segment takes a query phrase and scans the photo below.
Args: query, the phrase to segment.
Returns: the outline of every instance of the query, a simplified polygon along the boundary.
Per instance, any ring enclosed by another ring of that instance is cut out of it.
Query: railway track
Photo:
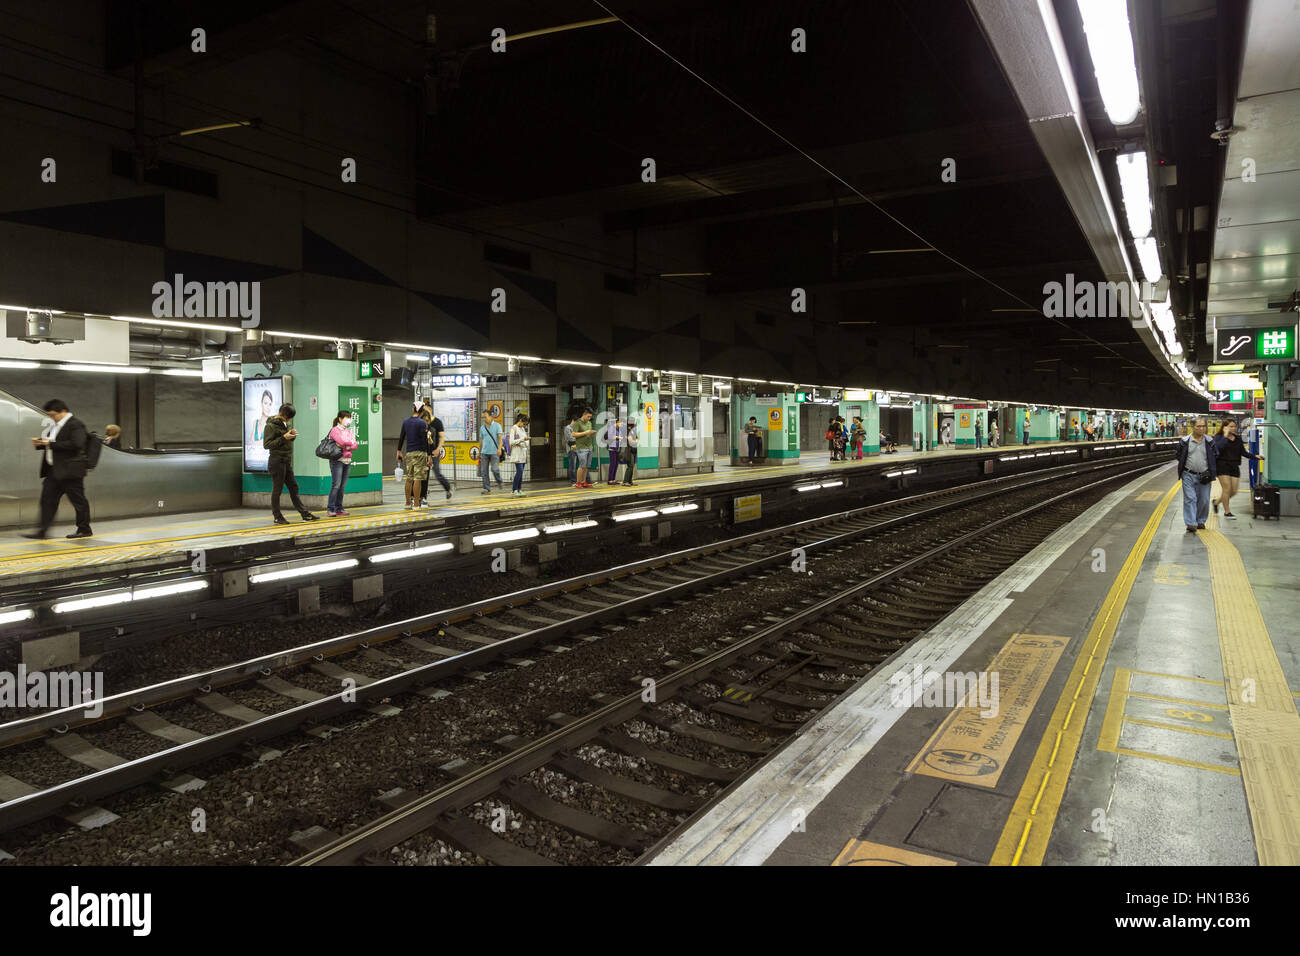
[[[439,685],[455,674],[485,674],[486,667],[527,667],[526,652],[558,654],[616,633],[619,621],[683,605],[696,597],[767,577],[789,561],[793,549],[828,558],[873,541],[884,554],[923,551],[872,569],[869,578],[846,589],[822,589],[781,619],[654,681],[658,701],[674,700],[761,728],[757,735],[726,734],[657,710],[645,712],[657,729],[736,755],[764,753],[874,666],[977,588],[954,584],[965,552],[1000,570],[1041,536],[1037,514],[1076,493],[1077,486],[990,522],[980,518],[955,538],[943,521],[971,506],[1032,497],[1055,485],[1104,484],[1152,466],[1132,459],[953,488],[831,515],[569,579],[105,698],[101,720],[123,715],[133,727],[169,744],[161,750],[135,759],[123,759],[72,730],[88,723],[80,709],[46,713],[0,726],[0,747],[38,740],[93,772],[43,788],[0,774],[0,832],[55,814],[81,822],[107,819],[88,803],[152,781],[183,791],[202,784],[180,770],[299,730],[327,737],[329,719],[355,710],[395,716],[394,698],[410,692],[436,698],[447,693]],[[523,789],[519,776],[558,759],[573,773],[578,769],[559,753],[602,735],[600,728],[629,721],[644,709],[640,691],[574,720],[557,713],[554,732],[529,741],[501,740],[512,751],[486,767],[447,767],[461,777],[446,794],[422,797],[395,790],[385,799],[444,828],[455,824],[448,815],[497,790],[509,779],[514,802],[569,819],[570,829],[598,840],[614,837],[608,827],[570,817],[547,796]],[[729,768],[690,758],[668,760],[637,745],[635,736],[602,736],[675,774],[699,772],[716,785],[725,782]],[[206,735],[168,720],[161,705],[190,700],[236,724]],[[217,688],[257,686],[288,704],[268,715],[233,701]],[[691,809],[664,787],[631,788],[677,813]],[[944,568],[949,579],[941,586],[907,577],[921,563]],[[498,862],[519,862],[489,830]],[[835,625],[839,606],[850,607],[860,623]],[[375,850],[371,847],[327,862],[354,862]],[[593,773],[594,785],[620,786],[606,774]],[[724,671],[729,673],[713,700],[708,689]],[[305,664],[307,669],[290,681],[279,675]],[[988,537],[993,529],[1016,540],[997,542]],[[789,645],[776,654],[763,648],[784,640]],[[350,654],[346,668],[326,659]],[[395,670],[378,678],[360,668]],[[928,587],[927,600],[918,601],[915,587]],[[458,846],[472,838],[460,831]]]

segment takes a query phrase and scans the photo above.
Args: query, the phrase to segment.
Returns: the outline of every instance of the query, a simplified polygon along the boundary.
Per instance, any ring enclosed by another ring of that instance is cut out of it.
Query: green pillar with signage
[[[381,401],[384,361],[382,352],[373,357],[361,357],[354,361],[322,359],[283,363],[272,377],[266,367],[247,363],[243,366],[244,382],[251,382],[259,377],[291,381],[290,401],[297,412],[293,424],[300,434],[294,443],[293,468],[303,502],[311,510],[324,510],[331,485],[330,461],[315,456],[316,445],[328,434],[339,411],[352,411],[354,432],[359,443],[345,490],[345,507],[381,504],[383,499],[380,457],[376,448],[372,467],[371,437],[382,427]],[[242,495],[245,506],[269,509],[271,481],[268,471],[245,471],[242,477]],[[288,515],[293,511],[287,493],[281,493],[281,508]]]

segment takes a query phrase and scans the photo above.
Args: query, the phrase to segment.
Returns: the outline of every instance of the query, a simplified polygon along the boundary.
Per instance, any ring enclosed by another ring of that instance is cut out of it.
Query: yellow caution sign
[[[749,496],[737,497],[733,499],[733,522],[737,523],[759,519],[762,515],[761,504],[761,493]]]
[[[1069,640],[1065,637],[1016,633],[988,666],[988,687],[996,674],[997,686],[992,707],[986,708],[977,700],[969,707],[959,702],[907,768],[911,772],[992,788],[996,786],[1026,724]]]

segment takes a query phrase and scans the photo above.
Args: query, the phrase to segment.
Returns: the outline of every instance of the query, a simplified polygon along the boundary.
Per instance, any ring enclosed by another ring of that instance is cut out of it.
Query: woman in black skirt
[[[1213,441],[1216,458],[1216,468],[1221,489],[1220,499],[1212,504],[1217,513],[1219,501],[1223,502],[1225,518],[1235,519],[1236,515],[1231,512],[1231,499],[1238,489],[1242,456],[1262,462],[1265,456],[1253,454],[1246,449],[1242,440],[1237,433],[1237,422],[1231,418],[1222,422]]]

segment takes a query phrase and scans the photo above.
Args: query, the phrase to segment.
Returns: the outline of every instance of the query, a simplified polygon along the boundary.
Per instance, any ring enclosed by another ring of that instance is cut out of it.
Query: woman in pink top
[[[344,451],[340,459],[330,461],[332,483],[327,502],[327,513],[329,517],[344,516],[350,514],[343,509],[343,496],[352,461],[352,452],[358,447],[358,443],[350,429],[352,414],[350,410],[339,410],[328,436]]]

